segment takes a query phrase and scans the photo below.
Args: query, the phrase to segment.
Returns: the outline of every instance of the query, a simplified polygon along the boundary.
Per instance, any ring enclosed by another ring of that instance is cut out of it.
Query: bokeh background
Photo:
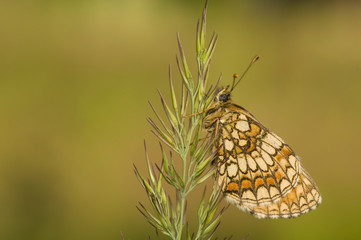
[[[194,69],[195,27],[205,1],[133,0],[54,1],[0,1],[0,239],[26,239],[30,240],[61,239],[120,239],[120,231],[129,239],[147,239],[149,234],[156,239],[154,231],[135,207],[139,200],[148,206],[145,193],[137,182],[133,170],[133,162],[145,173],[143,139],[147,139],[152,160],[160,163],[159,147],[145,119],[152,114],[147,102],[148,98],[159,107],[158,88],[168,97],[167,72],[168,64],[172,64],[176,82],[180,79],[175,69],[176,32],[180,32],[189,63]],[[253,56],[258,53],[261,58],[234,92],[234,101],[248,109],[269,128],[285,139],[302,158],[302,162],[317,183],[323,195],[323,202],[317,210],[296,219],[288,220],[258,220],[232,206],[226,211],[217,233],[219,237],[233,235],[236,240],[249,234],[249,239],[360,239],[361,191],[360,173],[361,95],[361,4],[357,1],[261,1],[210,0],[208,15],[208,33],[215,31],[219,34],[219,40],[212,64],[209,80],[214,83],[222,71],[224,85],[231,81],[234,72],[241,73]],[[199,202],[199,195],[193,195],[189,201],[190,209],[195,209]],[[205,185],[212,186],[212,180]]]

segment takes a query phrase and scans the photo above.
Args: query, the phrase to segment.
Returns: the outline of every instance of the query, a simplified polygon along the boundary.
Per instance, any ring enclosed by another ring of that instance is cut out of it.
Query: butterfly
[[[242,107],[233,103],[231,99],[230,94],[239,81],[235,85],[235,75],[231,90],[228,85],[220,91],[216,96],[214,105],[206,110],[204,121],[204,127],[215,134],[215,140],[216,157],[213,164],[217,167],[216,176],[216,181],[227,200],[258,218],[291,218],[296,217],[316,208],[321,202],[321,195],[315,183],[301,164],[300,159],[288,145],[281,138],[261,124],[252,114]],[[255,62],[256,58],[251,63]]]

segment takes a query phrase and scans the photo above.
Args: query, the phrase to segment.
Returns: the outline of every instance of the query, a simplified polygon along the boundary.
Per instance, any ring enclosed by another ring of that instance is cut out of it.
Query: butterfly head
[[[229,86],[224,87],[221,91],[220,89],[220,91],[217,95],[216,97],[216,101],[219,103],[223,103],[227,102],[231,100],[230,93],[229,89],[228,91]]]

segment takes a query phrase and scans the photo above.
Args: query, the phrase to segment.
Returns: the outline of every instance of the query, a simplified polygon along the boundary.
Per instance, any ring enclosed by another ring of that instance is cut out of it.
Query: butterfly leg
[[[216,105],[214,105],[209,107],[205,109],[203,109],[203,110],[196,113],[191,114],[183,116],[183,118],[186,118],[198,115],[208,111],[216,107]]]
[[[216,121],[215,131],[215,135],[213,136],[217,136],[218,135],[219,125],[219,121],[220,123],[219,118],[218,118],[214,120]]]

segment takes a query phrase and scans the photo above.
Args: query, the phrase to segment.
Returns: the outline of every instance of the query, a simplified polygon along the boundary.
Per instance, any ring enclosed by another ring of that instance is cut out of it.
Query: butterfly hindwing
[[[257,206],[245,205],[239,207],[244,210],[249,212],[255,216],[259,218],[290,218],[299,216],[307,212],[316,208],[321,202],[321,196],[319,191],[317,187],[314,182],[309,175],[304,169],[301,169],[300,180],[296,187],[279,201],[268,205],[261,205]]]

